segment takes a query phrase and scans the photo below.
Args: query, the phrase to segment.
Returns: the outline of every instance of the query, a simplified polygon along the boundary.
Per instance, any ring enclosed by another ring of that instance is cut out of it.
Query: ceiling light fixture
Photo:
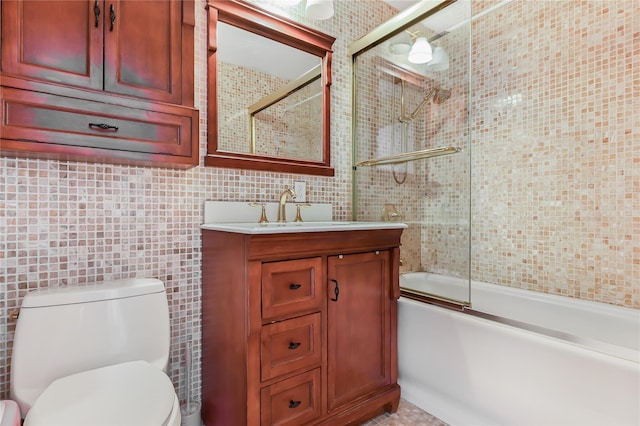
[[[313,20],[322,20],[330,18],[334,15],[334,7],[333,0],[306,0],[305,11],[306,17]],[[255,0],[257,4],[261,5],[274,13],[291,17],[289,9],[296,8],[303,0]]]
[[[397,56],[402,55],[406,55],[410,52],[410,48],[411,48],[409,44],[401,43],[397,43],[389,46],[389,49],[390,53]]]
[[[332,17],[334,13],[334,9],[333,0],[307,0],[306,7],[305,11],[308,18],[312,19],[321,20],[327,19]]]
[[[443,71],[449,69],[449,58],[448,54],[444,48],[439,46],[434,48],[433,53],[433,58],[427,65],[427,69],[433,71]]]
[[[418,37],[413,44],[409,53],[408,58],[409,62],[416,64],[421,64],[429,62],[433,58],[433,54],[431,46],[426,38],[427,37]]]

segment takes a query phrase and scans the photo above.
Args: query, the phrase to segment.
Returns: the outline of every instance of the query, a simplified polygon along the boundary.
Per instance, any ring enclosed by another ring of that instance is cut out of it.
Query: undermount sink
[[[320,222],[289,222],[285,223],[271,222],[262,224],[254,223],[217,223],[203,224],[202,229],[251,234],[286,233],[305,232],[325,232],[338,231],[406,228],[406,224],[398,222],[370,222],[348,221],[322,221]]]

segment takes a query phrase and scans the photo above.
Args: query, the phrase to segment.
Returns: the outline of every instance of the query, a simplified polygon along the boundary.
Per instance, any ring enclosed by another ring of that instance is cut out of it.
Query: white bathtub
[[[399,380],[404,398],[451,425],[592,425],[640,425],[640,311],[483,283],[472,282],[472,309],[508,319],[502,322],[415,301],[401,297],[399,303]],[[410,273],[401,276],[401,286],[438,294],[445,290],[450,298],[467,294],[466,281],[427,273]]]

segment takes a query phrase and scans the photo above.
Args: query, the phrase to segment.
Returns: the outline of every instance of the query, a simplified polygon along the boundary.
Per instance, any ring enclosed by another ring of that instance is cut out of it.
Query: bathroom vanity
[[[397,300],[399,296],[399,249],[401,232],[406,225],[395,223],[338,225],[334,222],[321,231],[322,225],[301,226],[296,229],[284,226],[209,227],[203,224],[202,237],[203,260],[202,341],[203,421],[208,425],[248,425],[357,424],[385,410],[392,412],[397,410],[400,394],[397,378]]]

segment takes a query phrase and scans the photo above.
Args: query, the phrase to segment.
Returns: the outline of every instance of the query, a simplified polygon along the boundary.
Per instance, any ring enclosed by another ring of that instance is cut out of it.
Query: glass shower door
[[[402,236],[401,259],[401,290],[405,296],[420,299],[424,298],[450,305],[465,306],[470,304],[469,260],[470,256],[470,193],[469,95],[470,27],[470,3],[465,0],[455,2],[445,1],[430,9],[414,6],[412,18],[403,22],[393,19],[371,33],[384,35],[377,38],[363,37],[368,43],[355,42],[352,48],[354,88],[353,110],[354,168],[353,212],[355,220],[381,221],[400,221],[409,225]]]

